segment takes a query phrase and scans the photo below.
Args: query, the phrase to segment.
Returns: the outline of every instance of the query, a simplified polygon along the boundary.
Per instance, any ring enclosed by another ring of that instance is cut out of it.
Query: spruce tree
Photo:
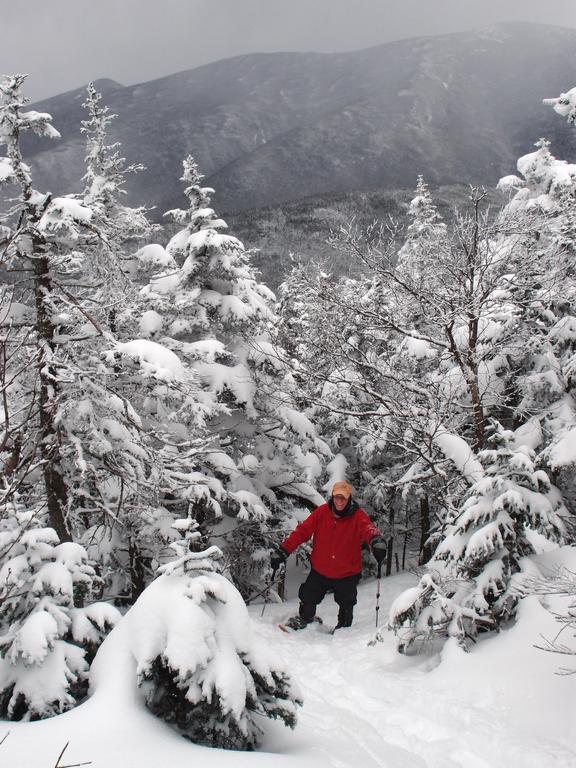
[[[418,587],[401,596],[391,610],[391,625],[401,634],[404,647],[435,633],[454,636],[463,647],[476,637],[479,629],[497,629],[514,617],[520,593],[514,588],[512,578],[521,571],[521,559],[536,552],[529,536],[531,530],[557,543],[562,541],[564,530],[563,517],[567,511],[558,490],[552,486],[546,472],[535,467],[535,453],[525,446],[517,444],[514,434],[494,422],[489,440],[490,446],[478,455],[486,473],[469,490],[457,514],[447,522],[442,539]]]
[[[141,631],[150,633],[150,640],[139,636],[137,646],[143,652],[138,659],[138,682],[146,691],[146,705],[156,715],[172,725],[182,734],[196,743],[212,747],[246,750],[257,746],[263,732],[258,721],[263,716],[282,720],[289,728],[296,725],[296,707],[302,703],[288,673],[271,653],[252,637],[249,617],[241,596],[231,583],[219,573],[222,552],[215,546],[203,550],[197,521],[185,519],[174,523],[184,537],[171,545],[177,558],[161,568],[159,577],[145,592],[127,617],[128,623],[137,621],[139,614],[160,605],[172,606],[170,611],[156,609],[153,625],[138,624]],[[181,637],[186,637],[186,643],[182,646]]]
[[[106,143],[106,113],[93,92],[89,100],[91,119],[88,123],[88,184],[83,196],[54,197],[34,191],[30,169],[22,160],[19,141],[24,129],[54,137],[49,115],[25,112],[21,87],[25,79],[17,76],[2,84],[1,135],[9,153],[3,160],[3,182],[19,186],[20,196],[5,220],[11,225],[5,250],[5,291],[10,301],[0,320],[7,331],[3,346],[2,371],[5,399],[1,448],[4,488],[0,503],[5,506],[18,493],[31,510],[38,510],[38,522],[56,529],[60,540],[82,540],[108,582],[107,593],[129,597],[142,591],[153,572],[152,560],[161,560],[162,549],[174,538],[169,526],[175,515],[162,506],[167,495],[185,487],[187,496],[212,496],[193,458],[205,447],[197,424],[177,439],[185,445],[186,472],[180,474],[172,459],[175,450],[169,412],[149,423],[144,397],[162,394],[166,407],[188,411],[194,408],[194,378],[173,352],[151,341],[126,338],[119,341],[113,331],[120,300],[124,310],[135,292],[124,270],[126,235],[147,230],[140,214],[118,203],[125,169],[116,149]],[[46,522],[41,514],[44,504],[49,514]]]
[[[440,239],[446,236],[447,229],[439,214],[423,176],[419,176],[414,196],[410,202],[409,211],[410,223],[406,232],[406,239],[402,247],[398,252],[397,267],[398,272],[407,276],[411,281],[420,282],[430,279],[432,265],[428,262],[434,258],[434,250],[437,246]]]
[[[74,199],[54,198],[49,194],[42,195],[33,189],[30,169],[23,161],[20,146],[21,135],[30,130],[41,136],[57,138],[60,134],[52,127],[49,114],[25,111],[26,100],[21,92],[25,76],[5,77],[0,83],[0,143],[5,146],[6,156],[0,158],[1,181],[19,188],[20,196],[17,204],[11,212],[12,231],[7,238],[7,265],[25,269],[30,277],[26,292],[18,291],[18,298],[25,298],[32,304],[30,313],[37,341],[35,368],[37,373],[31,386],[24,384],[18,389],[29,391],[15,411],[20,414],[27,408],[25,419],[29,419],[32,411],[35,415],[35,429],[19,430],[12,457],[25,472],[30,466],[29,454],[39,452],[42,460],[42,475],[50,521],[62,540],[70,540],[71,535],[67,520],[68,490],[63,476],[60,433],[56,418],[59,394],[59,368],[57,358],[60,314],[54,302],[56,276],[54,270],[65,271],[74,268],[77,257],[71,246],[79,239],[81,227],[90,221],[91,212]],[[13,350],[22,349],[20,338],[13,340]]]
[[[574,267],[574,254],[576,250],[575,204],[576,198],[576,165],[554,158],[548,141],[541,139],[536,144],[537,150],[518,159],[519,176],[505,177],[500,184],[501,189],[512,190],[513,195],[505,210],[528,221],[532,236],[511,251],[510,264],[515,273],[507,287],[521,324],[516,350],[511,350],[511,358],[516,360],[516,411],[532,432],[539,459],[561,490],[571,511],[575,509],[576,490],[573,479],[573,471],[576,461],[572,451],[567,450],[576,417],[573,374],[576,348],[576,273]]]
[[[123,457],[108,463],[109,477],[106,485],[109,503],[116,506],[115,513],[109,508],[104,516],[92,516],[83,537],[91,553],[101,561],[111,594],[133,600],[141,593],[164,557],[175,534],[171,526],[173,519],[193,504],[197,507],[217,507],[222,494],[221,484],[199,472],[199,457],[206,449],[203,406],[194,374],[174,352],[152,338],[150,311],[138,323],[119,322],[120,313],[124,319],[138,316],[141,275],[136,272],[132,252],[136,244],[159,228],[149,225],[144,207],[133,208],[123,204],[127,176],[143,169],[138,165],[128,165],[120,153],[120,146],[109,139],[110,126],[117,116],[101,103],[101,95],[89,84],[85,106],[89,117],[81,123],[87,144],[84,198],[92,207],[99,235],[87,260],[95,281],[93,301],[107,331],[108,343],[100,353],[100,366],[106,365],[108,386],[114,393],[117,405],[124,410],[124,421],[116,417],[106,435],[111,443],[123,448]],[[154,250],[154,246],[143,247],[142,251]]]
[[[89,666],[105,636],[121,617],[118,611],[108,603],[89,602],[99,590],[100,583],[83,547],[73,542],[60,542],[54,529],[37,527],[32,513],[23,510],[17,500],[6,510],[0,533],[0,715],[15,720],[41,719],[61,713],[81,702],[87,693]]]
[[[145,268],[160,267],[140,293],[140,316],[125,316],[126,322],[137,323],[148,337],[166,346],[189,366],[201,390],[197,399],[197,414],[211,435],[211,444],[203,454],[202,469],[224,488],[218,507],[202,505],[192,511],[206,533],[225,537],[220,542],[225,550],[235,582],[247,593],[252,586],[262,588],[262,561],[275,541],[270,529],[281,525],[295,503],[319,500],[313,485],[322,467],[318,456],[329,452],[295,401],[292,373],[284,353],[272,341],[274,295],[258,280],[247,251],[238,239],[225,233],[226,225],[209,206],[213,190],[201,185],[202,178],[192,157],[184,160],[184,191],[189,207],[170,211],[167,215],[182,227],[170,240],[165,250],[148,246],[136,255]],[[230,520],[237,520],[231,531]]]

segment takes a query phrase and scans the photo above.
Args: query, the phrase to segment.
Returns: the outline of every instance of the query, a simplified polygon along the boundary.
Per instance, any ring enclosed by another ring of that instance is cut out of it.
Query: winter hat
[[[348,499],[352,496],[353,490],[351,485],[344,481],[338,481],[333,485],[332,492],[332,496],[337,495],[341,495]]]

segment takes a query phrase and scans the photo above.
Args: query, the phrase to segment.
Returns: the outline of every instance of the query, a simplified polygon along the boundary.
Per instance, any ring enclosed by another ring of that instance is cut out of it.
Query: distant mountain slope
[[[131,181],[130,196],[133,201],[157,205],[159,212],[180,203],[181,159],[191,152],[218,193],[215,201],[220,210],[231,211],[281,203],[306,196],[363,189],[413,187],[419,172],[433,185],[475,182],[494,184],[500,176],[512,172],[518,155],[529,152],[534,141],[544,134],[553,141],[553,151],[564,158],[576,156],[576,134],[541,103],[543,97],[554,96],[576,83],[576,30],[512,22],[468,33],[407,40],[345,54],[284,53],[248,55],[222,61],[128,88],[109,81],[98,82],[111,109],[119,114],[113,133],[130,162],[142,162],[149,169]],[[35,108],[51,112],[63,138],[57,143],[29,139],[25,152],[33,161],[37,187],[69,192],[81,177],[84,143],[79,131],[84,91],[73,91],[36,104]]]
[[[393,222],[397,228],[396,248],[403,243],[410,220],[408,214],[409,203],[414,196],[414,189],[387,189],[374,191],[337,193],[315,196],[280,205],[230,212],[226,217],[230,230],[255,251],[251,261],[261,273],[263,281],[275,291],[286,277],[295,261],[317,263],[338,275],[354,276],[365,272],[367,268],[359,259],[355,261],[329,244],[330,237],[352,223],[362,231],[377,221],[385,227]],[[442,218],[449,223],[453,221],[456,210],[469,211],[470,187],[461,185],[431,188],[432,196]],[[488,188],[485,203],[495,211],[507,200],[499,191]]]

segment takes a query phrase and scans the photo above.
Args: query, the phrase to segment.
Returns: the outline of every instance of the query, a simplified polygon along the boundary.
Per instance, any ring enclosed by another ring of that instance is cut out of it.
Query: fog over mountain
[[[119,115],[111,133],[130,162],[142,162],[148,169],[130,181],[130,200],[157,206],[158,214],[180,203],[181,160],[188,152],[194,155],[216,193],[215,204],[222,211],[235,211],[291,201],[312,195],[359,190],[413,187],[420,172],[432,186],[468,182],[494,185],[500,176],[514,172],[515,162],[541,135],[553,140],[553,150],[559,157],[573,157],[576,147],[574,132],[542,104],[542,98],[556,95],[576,83],[576,30],[522,23],[507,23],[467,33],[404,40],[356,52],[335,54],[294,53],[254,54],[225,60],[128,88],[108,80],[96,83],[111,110]],[[50,112],[63,139],[53,143],[27,136],[26,153],[34,167],[36,187],[64,193],[79,189],[83,169],[84,141],[79,131],[85,90],[77,90],[37,103],[34,108]]]

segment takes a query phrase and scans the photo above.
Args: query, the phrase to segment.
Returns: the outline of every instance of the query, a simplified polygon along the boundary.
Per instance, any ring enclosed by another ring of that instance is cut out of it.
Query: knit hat
[[[353,490],[351,485],[344,481],[338,481],[333,485],[332,492],[332,496],[337,495],[343,496],[348,499],[352,496]]]

